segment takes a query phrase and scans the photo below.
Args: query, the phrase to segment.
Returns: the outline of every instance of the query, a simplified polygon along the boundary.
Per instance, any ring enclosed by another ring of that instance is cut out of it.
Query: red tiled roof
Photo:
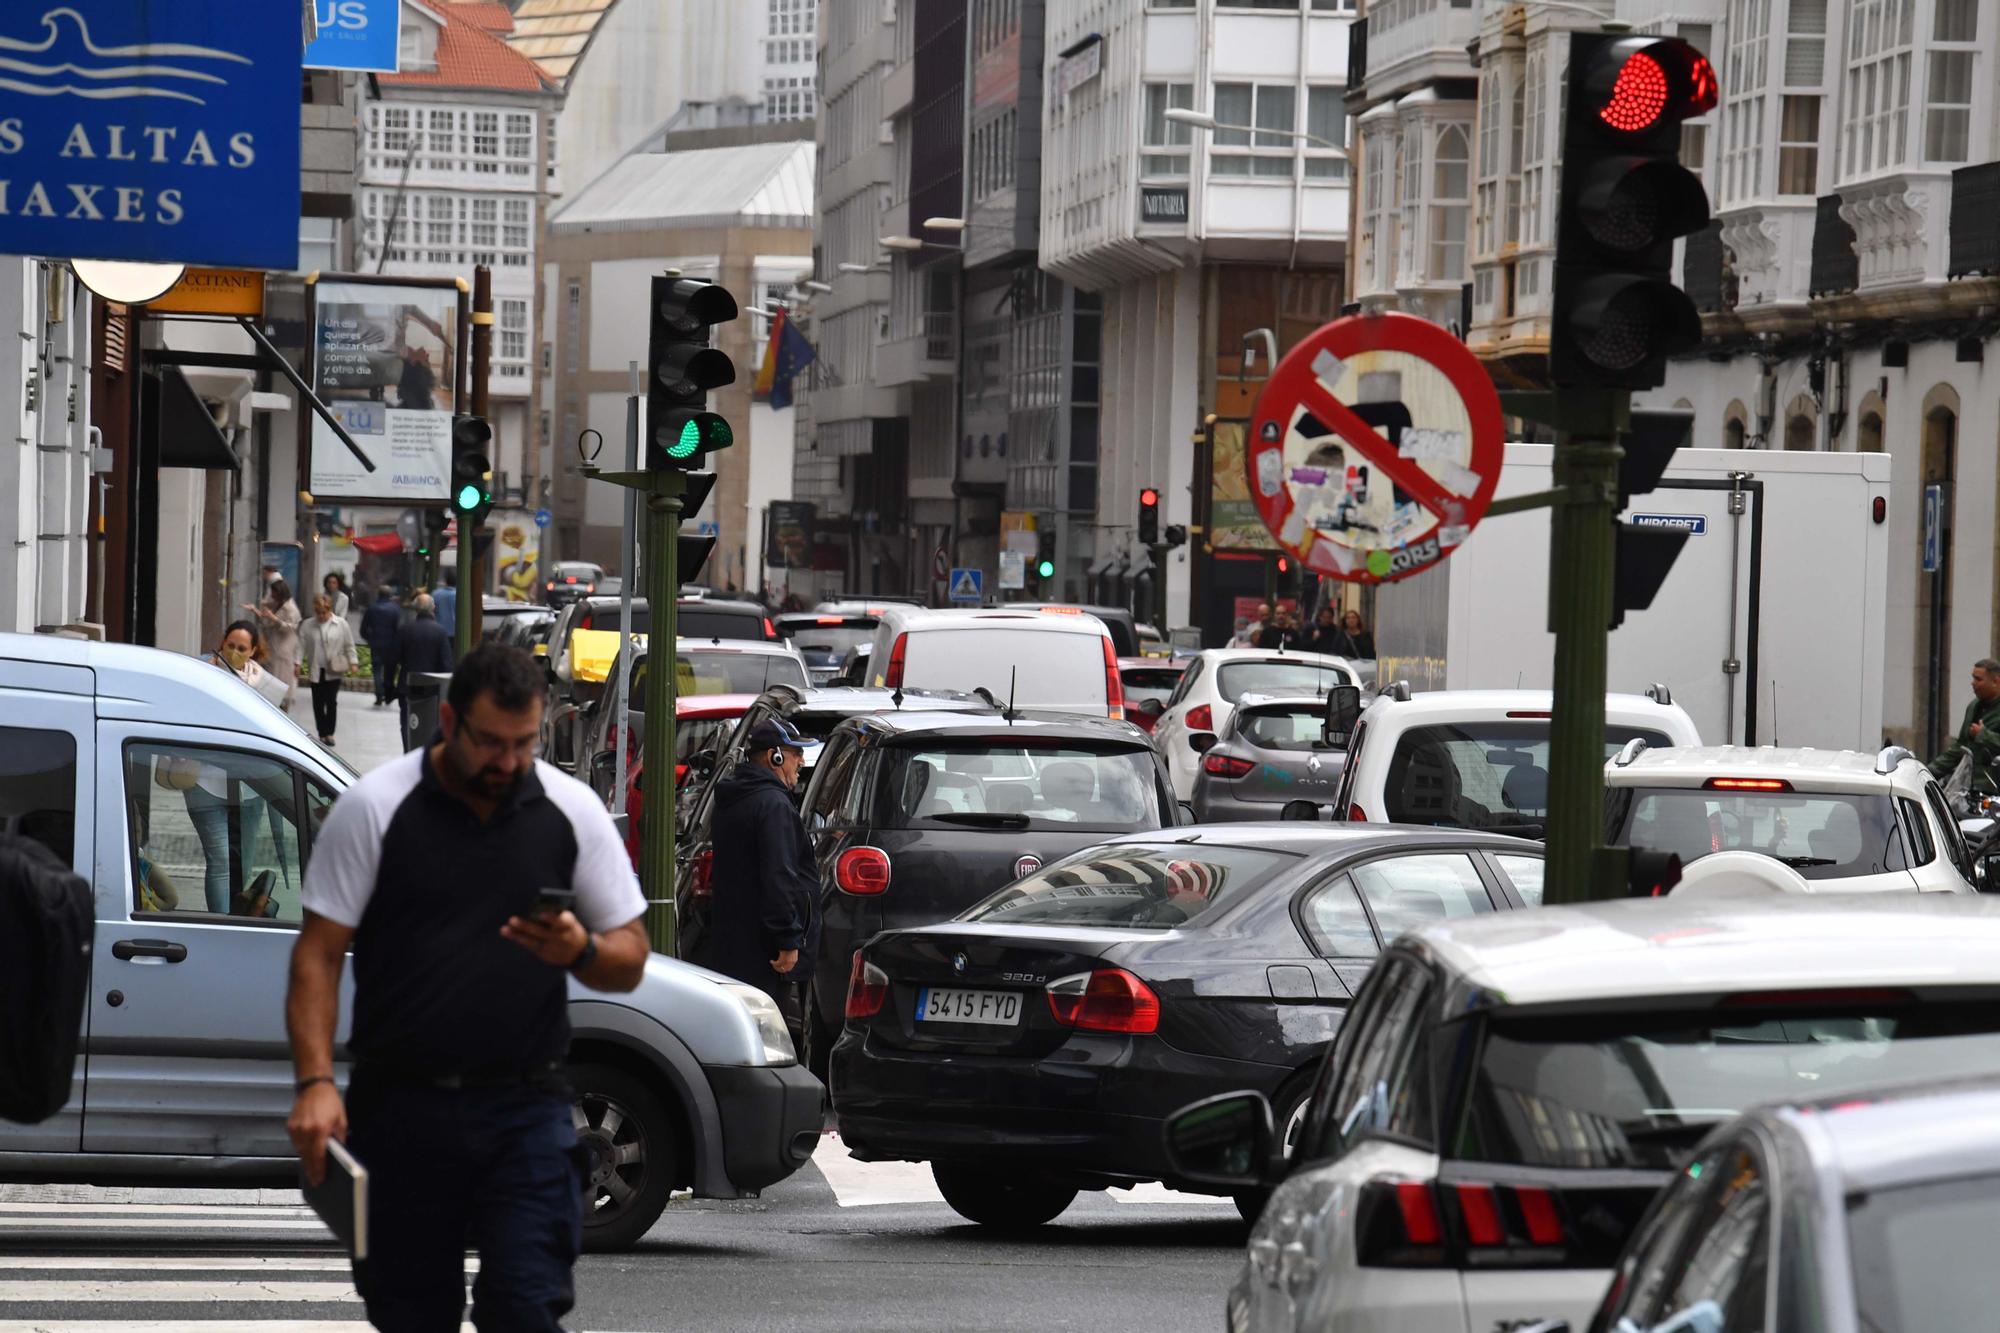
[[[496,22],[495,9],[512,25],[511,17],[502,3],[457,3],[436,6],[449,20],[440,33],[436,51],[437,69],[376,76],[383,87],[473,88],[500,91],[537,92],[556,90],[535,61],[517,51],[484,25]]]
[[[513,15],[505,3],[495,0],[454,0],[446,10],[448,17],[454,21],[462,19],[475,23],[486,31],[502,34],[511,33],[514,29]]]

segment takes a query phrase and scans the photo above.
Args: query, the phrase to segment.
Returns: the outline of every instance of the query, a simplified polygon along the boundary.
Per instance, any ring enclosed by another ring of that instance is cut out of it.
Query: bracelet
[[[306,1078],[298,1081],[295,1088],[295,1092],[302,1093],[312,1086],[319,1083],[333,1084],[335,1081],[332,1075],[320,1075]]]

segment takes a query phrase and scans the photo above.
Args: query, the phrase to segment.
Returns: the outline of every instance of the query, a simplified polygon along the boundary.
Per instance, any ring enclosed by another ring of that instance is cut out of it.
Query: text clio
[[[71,128],[58,156],[81,164],[88,161],[131,162],[219,169],[245,169],[256,162],[254,134],[240,131],[219,142],[200,129],[189,132],[173,127],[106,125],[94,139],[90,127],[80,123]],[[0,216],[62,218],[67,220],[176,225],[185,218],[182,190],[173,188],[150,191],[142,187],[81,183],[19,182],[0,175]],[[0,159],[22,152],[27,142],[21,118],[0,119]]]

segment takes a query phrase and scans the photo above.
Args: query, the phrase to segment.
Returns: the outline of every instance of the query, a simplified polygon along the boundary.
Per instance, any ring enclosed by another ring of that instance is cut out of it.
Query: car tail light
[[[888,990],[888,978],[881,969],[864,960],[862,953],[858,950],[854,953],[846,997],[845,1018],[852,1019],[872,1017],[881,1011],[886,1001]]]
[[[675,764],[675,783],[677,791],[684,783],[689,771],[689,765],[683,762]]]
[[[773,622],[769,617],[765,617],[763,621],[764,635],[767,640],[775,640],[778,636]]]
[[[1125,715],[1123,683],[1118,668],[1114,645],[1109,636],[1100,639],[1105,671],[1105,684],[1108,715],[1115,720],[1123,720]]]
[[[822,616],[816,618],[815,623],[822,626],[839,626],[844,624],[844,618],[837,616]]]
[[[1560,1219],[1553,1194],[1549,1190],[1532,1187],[1517,1187],[1514,1191],[1515,1200],[1521,1212],[1530,1243],[1539,1246],[1559,1246],[1565,1242],[1565,1232]]]
[[[1251,760],[1211,752],[1204,757],[1201,767],[1206,774],[1234,779],[1246,776],[1254,766]]]
[[[903,682],[908,636],[907,632],[898,635],[892,647],[884,677],[884,686],[893,689],[900,688]]]
[[[848,849],[840,854],[835,863],[835,877],[837,888],[850,895],[863,896],[879,895],[886,891],[890,883],[891,864],[887,854],[878,848],[863,846]]]
[[[1476,1247],[1499,1246],[1505,1242],[1506,1234],[1500,1220],[1498,1202],[1492,1187],[1481,1184],[1456,1185],[1457,1203],[1468,1243]]]
[[[1362,808],[1357,804],[1351,804],[1347,814],[1347,822],[1367,822],[1368,818]]]
[[[1430,1188],[1420,1182],[1396,1182],[1395,1189],[1396,1201],[1405,1236],[1412,1244],[1427,1245],[1439,1244],[1442,1239],[1442,1232]]]
[[[1160,1008],[1157,995],[1139,978],[1121,968],[1101,968],[1089,973],[1074,974],[1047,984],[1047,998],[1052,1015],[1059,1024],[1081,1030],[1137,1034],[1153,1033],[1158,1029]]]
[[[588,632],[592,627],[594,622],[594,617],[590,615],[585,615],[580,620],[575,629]]]
[[[1794,789],[1789,781],[1776,779],[1717,777],[1705,781],[1704,788],[1712,790],[1766,792],[1790,792]]]
[[[566,584],[571,585],[577,584],[578,579],[574,576],[566,576],[565,579]]]
[[[713,848],[705,848],[694,856],[691,863],[691,890],[695,897],[710,897],[712,892]]]
[[[1442,1182],[1378,1179],[1364,1186],[1356,1214],[1357,1254],[1361,1266],[1416,1268],[1457,1267],[1493,1268],[1609,1265],[1623,1239],[1643,1211],[1657,1185],[1589,1189],[1590,1227],[1604,1233],[1585,1243],[1576,1243],[1564,1223],[1558,1192],[1547,1187],[1471,1181]]]
[[[1190,732],[1213,732],[1213,715],[1211,705],[1203,704],[1191,708],[1185,716],[1185,725]]]
[[[1551,711],[1544,710],[1538,711],[1519,710],[1506,712],[1505,716],[1509,719],[1551,720],[1553,715]]]

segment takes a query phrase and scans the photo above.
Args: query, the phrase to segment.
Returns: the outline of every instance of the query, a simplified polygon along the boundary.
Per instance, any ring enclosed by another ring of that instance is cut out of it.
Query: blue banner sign
[[[1704,535],[1708,528],[1706,515],[1691,514],[1635,513],[1630,516],[1628,521],[1632,526],[1676,529],[1692,535]]]
[[[78,7],[15,0],[0,6],[0,253],[287,270],[297,265],[300,193],[300,69],[303,9],[298,3],[242,3],[238,0],[77,0]]]
[[[319,36],[305,48],[304,67],[382,73],[397,72],[400,40],[401,0],[313,0]]]

